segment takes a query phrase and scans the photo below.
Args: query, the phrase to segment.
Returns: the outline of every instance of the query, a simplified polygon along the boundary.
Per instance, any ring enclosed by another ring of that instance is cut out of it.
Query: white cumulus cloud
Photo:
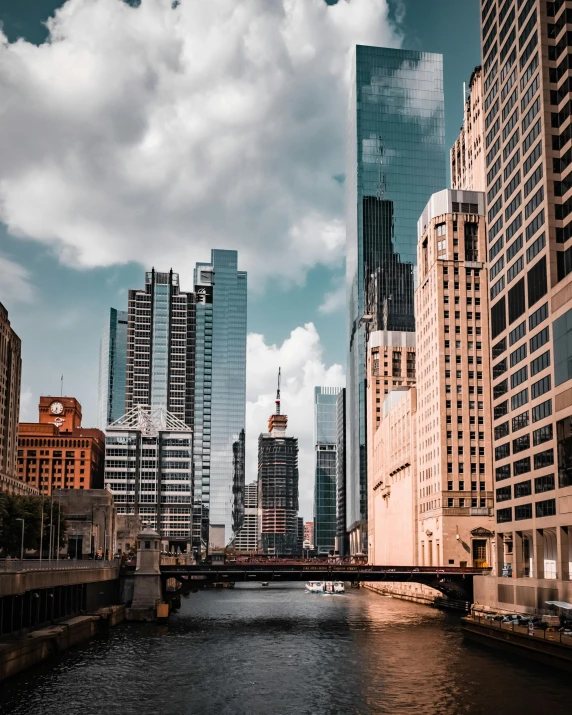
[[[35,296],[35,289],[31,281],[31,274],[26,268],[4,255],[0,254],[0,300],[4,302],[12,304],[17,302],[24,303],[32,303]]]
[[[313,426],[314,422],[313,403],[315,386],[345,386],[345,374],[340,364],[325,365],[319,335],[313,323],[308,323],[303,326],[295,328],[281,345],[267,344],[263,335],[252,333],[248,335],[247,348],[246,467],[246,483],[257,479],[257,445],[259,433],[268,431],[267,423],[268,417],[275,412],[278,367],[282,373],[281,398],[282,412],[288,415],[288,435],[299,437],[300,515],[309,520],[312,515],[314,476],[314,443]]]
[[[182,274],[213,247],[239,249],[243,266],[261,286],[267,277],[301,284],[309,266],[335,264],[343,253],[343,188],[334,177],[343,173],[349,54],[355,43],[400,46],[400,32],[389,22],[387,0],[348,0],[329,7],[323,0],[143,0],[137,8],[121,0],[68,0],[48,23],[50,39],[38,47],[21,39],[10,44],[0,30],[0,216],[13,235],[34,239],[52,247],[66,264],[85,267],[102,266],[134,260],[163,267],[176,266]]]

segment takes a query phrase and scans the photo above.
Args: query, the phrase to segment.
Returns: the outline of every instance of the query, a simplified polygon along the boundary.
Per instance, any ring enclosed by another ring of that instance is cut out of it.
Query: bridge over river
[[[474,577],[490,573],[490,569],[461,567],[416,566],[390,566],[334,563],[323,561],[268,560],[267,562],[256,562],[216,564],[181,565],[175,564],[161,565],[161,575],[163,580],[174,579],[178,581],[183,592],[203,586],[218,583],[260,582],[325,581],[340,581],[356,583],[365,582],[377,583],[384,582],[415,582],[429,586],[441,592],[449,598],[467,601],[472,601],[472,586]]]

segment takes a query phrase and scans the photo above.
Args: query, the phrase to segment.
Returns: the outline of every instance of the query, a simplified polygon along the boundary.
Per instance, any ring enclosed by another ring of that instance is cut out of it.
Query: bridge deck
[[[198,581],[226,581],[230,582],[269,581],[333,580],[378,582],[383,581],[401,581],[408,580],[424,582],[435,580],[460,580],[477,575],[490,573],[490,569],[476,568],[444,567],[383,566],[373,565],[354,565],[304,562],[299,564],[274,562],[266,564],[257,563],[214,565],[161,565],[161,574],[167,577],[183,576]]]

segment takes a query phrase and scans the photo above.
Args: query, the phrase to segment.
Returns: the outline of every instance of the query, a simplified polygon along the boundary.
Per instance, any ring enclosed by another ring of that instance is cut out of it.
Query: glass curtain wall
[[[314,543],[318,553],[327,553],[335,549],[336,526],[336,508],[337,498],[336,475],[337,431],[337,398],[342,388],[328,387],[315,387],[314,394],[314,411],[315,415],[314,426],[316,458],[314,494]]]
[[[346,519],[352,553],[365,552],[367,508],[367,466],[365,396],[365,347],[371,330],[415,331],[413,302],[418,218],[431,195],[446,186],[446,157],[444,147],[443,61],[441,55],[428,53],[357,45],[352,68],[348,123],[346,181],[347,291],[349,326],[348,346]]]
[[[243,511],[242,505],[244,485],[244,450],[240,446],[244,439],[246,395],[246,343],[247,273],[237,270],[238,255],[236,251],[212,250],[210,263],[197,263],[195,270],[195,290],[197,297],[196,324],[195,433],[194,463],[195,475],[194,505],[195,509],[194,533],[195,539],[216,548],[227,546],[241,522]]]
[[[103,333],[100,344],[99,386],[98,393],[98,408],[97,427],[102,430],[125,414],[126,367],[127,351],[127,336],[128,312],[111,308],[108,323]]]

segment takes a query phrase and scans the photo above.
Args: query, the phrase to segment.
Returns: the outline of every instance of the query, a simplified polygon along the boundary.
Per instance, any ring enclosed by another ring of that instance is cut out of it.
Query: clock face
[[[50,409],[51,413],[55,415],[59,415],[62,414],[64,409],[62,404],[61,403],[56,401],[51,404]]]

